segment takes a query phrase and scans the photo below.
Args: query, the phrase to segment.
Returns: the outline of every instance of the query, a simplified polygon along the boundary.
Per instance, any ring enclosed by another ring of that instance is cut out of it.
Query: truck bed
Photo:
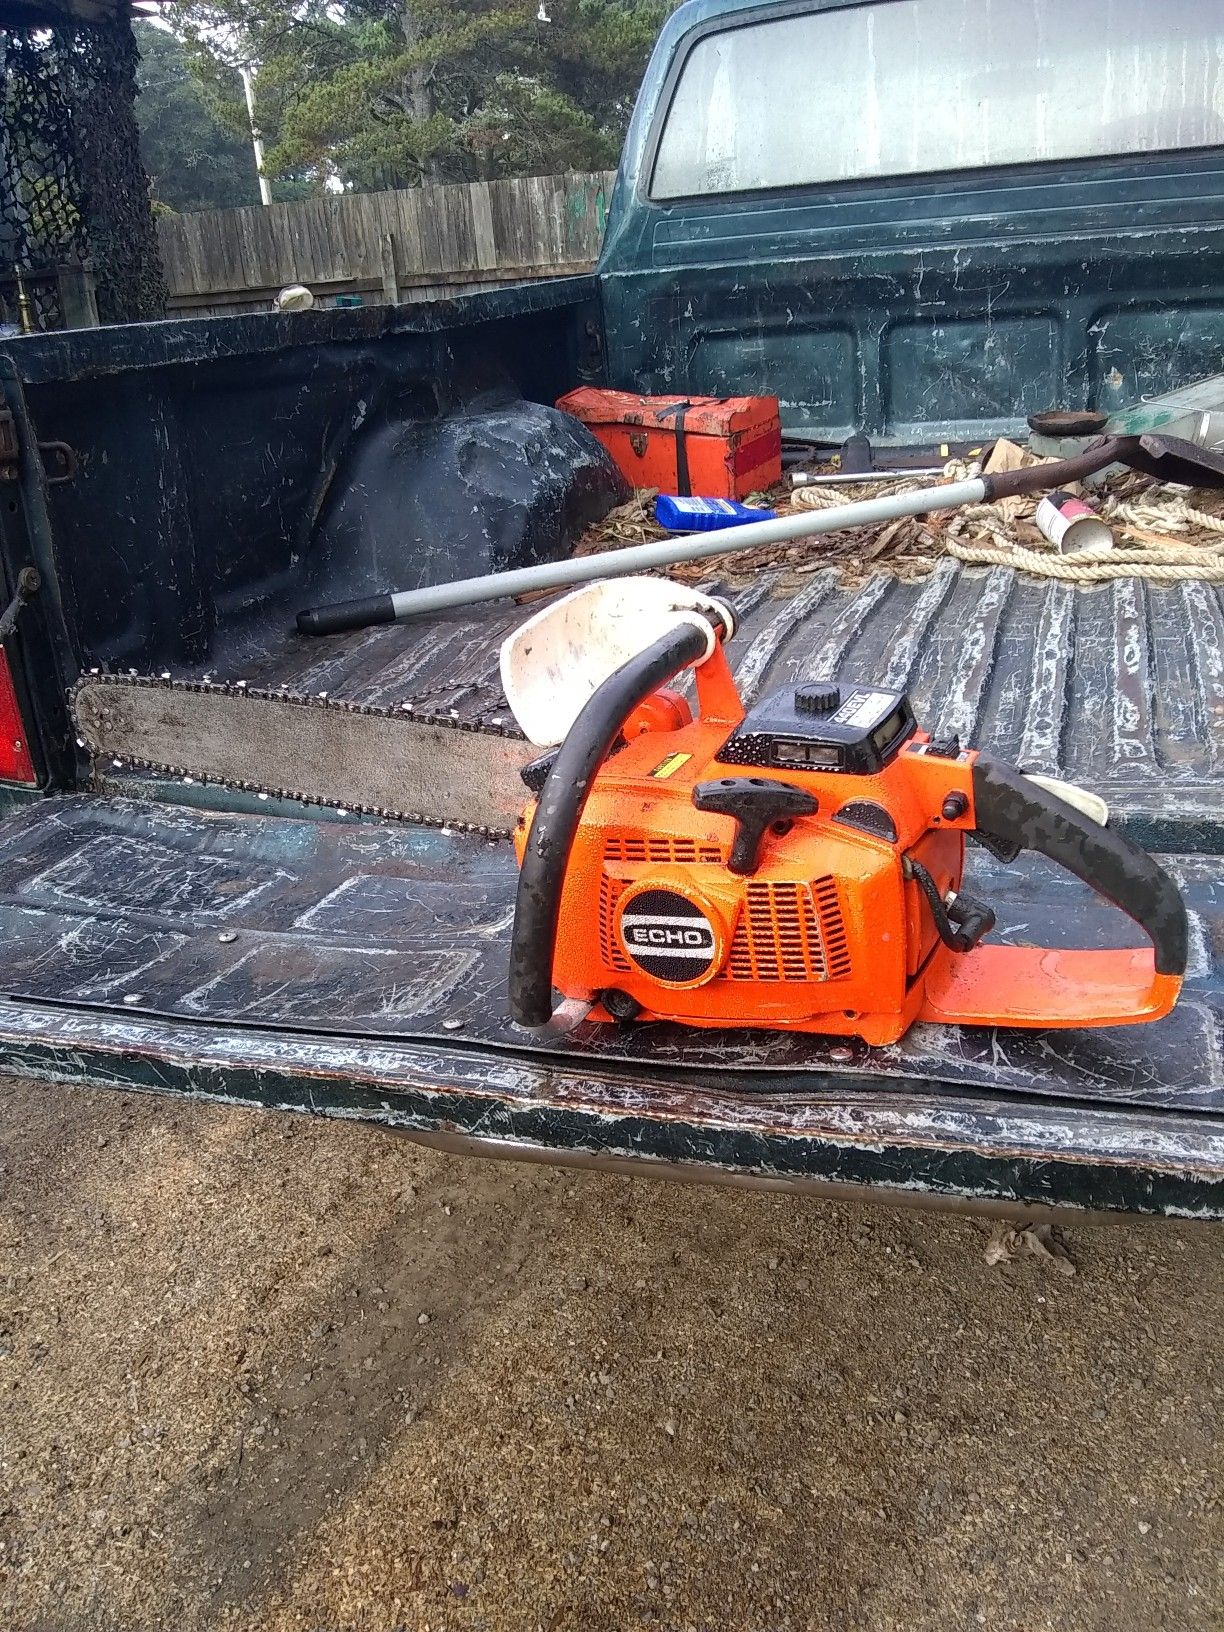
[[[1053,1034],[919,1027],[891,1049],[785,1034],[591,1026],[533,1034],[514,1027],[504,1008],[505,954],[516,877],[510,846],[423,828],[279,811],[211,789],[105,772],[95,791],[17,813],[0,828],[0,915],[6,952],[0,1052],[7,1064],[54,1077],[81,1076],[378,1120],[423,1135],[612,1161],[633,1158],[815,1187],[850,1183],[992,1205],[1043,1204],[1224,1216],[1224,985],[1224,883],[1218,791],[1212,792],[1224,742],[1223,607],[1216,587],[1119,585],[1080,591],[946,563],[916,585],[881,576],[855,591],[839,588],[832,571],[719,585],[742,615],[731,653],[745,694],[830,671],[909,686],[921,721],[1032,768],[1070,776],[1106,793],[1120,819],[1161,855],[1187,896],[1193,949],[1183,1001],[1154,1026]],[[305,642],[289,634],[212,664],[212,675],[383,704],[423,695],[470,718],[503,707],[496,676],[497,643],[522,610],[487,609],[472,617]],[[1043,944],[1124,945],[1134,936],[1127,920],[1047,864],[1027,860],[1007,869],[975,851],[971,886],[1000,907],[1000,936]]]

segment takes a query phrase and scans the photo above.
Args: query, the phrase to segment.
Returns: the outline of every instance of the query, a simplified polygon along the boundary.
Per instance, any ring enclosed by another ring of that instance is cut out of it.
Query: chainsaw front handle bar
[[[1184,904],[1175,882],[1148,854],[1111,829],[1102,827],[1010,766],[979,756],[971,769],[976,831],[1005,850],[1025,849],[1047,856],[1127,914],[1149,937],[1153,945],[1156,974],[1180,977],[1184,974],[1188,952],[1188,930]]]
[[[518,878],[509,967],[509,1003],[513,1018],[521,1025],[536,1027],[546,1025],[552,1017],[552,972],[562,896],[571,849],[598,769],[614,745],[630,713],[677,674],[708,656],[710,624],[696,615],[638,653],[600,685],[581,710],[557,752],[539,798]]]

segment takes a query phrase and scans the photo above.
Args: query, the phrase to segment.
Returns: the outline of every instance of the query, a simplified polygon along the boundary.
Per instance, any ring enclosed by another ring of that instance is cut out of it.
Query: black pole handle
[[[394,623],[397,617],[391,593],[377,595],[303,610],[297,614],[297,627],[300,633],[317,636],[356,630],[380,624]]]
[[[986,502],[1060,487],[1104,470],[1114,462],[1127,462],[1127,456],[1138,444],[1138,438],[1103,437],[1094,440],[1082,453],[1060,461],[1044,462],[1007,471],[984,473],[981,478],[986,491]]]
[[[1025,849],[1046,855],[1129,915],[1153,941],[1157,974],[1181,976],[1185,970],[1188,952],[1188,932],[1185,908],[1176,884],[1151,856],[1110,828],[1105,828],[1008,765],[979,756],[972,768],[976,829],[985,839],[1011,849]]]
[[[1148,434],[1141,436],[1104,436],[1091,441],[1083,452],[1068,459],[1025,466],[1011,471],[987,473],[982,476],[987,501],[1061,487],[1103,470],[1116,462],[1165,482],[1218,489],[1224,486],[1224,455],[1178,438]]]

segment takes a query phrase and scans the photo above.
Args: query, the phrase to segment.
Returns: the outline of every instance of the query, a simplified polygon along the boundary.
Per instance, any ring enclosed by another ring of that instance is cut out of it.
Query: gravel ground
[[[1224,1626],[1220,1333],[1224,1296],[1218,1233],[1179,1225],[1082,1226],[1063,1234],[1078,1273],[1029,1257],[988,1268],[983,1222],[434,1156],[377,1130],[106,1093],[0,1081],[0,1624],[5,1632],[240,1628],[383,1632],[399,1629],[885,1629],[1209,1629]]]

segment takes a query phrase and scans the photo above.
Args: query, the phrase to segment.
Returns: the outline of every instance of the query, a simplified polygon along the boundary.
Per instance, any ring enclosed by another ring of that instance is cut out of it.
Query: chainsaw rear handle
[[[597,772],[633,710],[681,671],[705,657],[709,648],[709,625],[696,614],[627,661],[597,688],[576,718],[557,752],[541,791],[519,873],[511,943],[508,990],[512,1017],[523,1026],[543,1026],[552,1017],[552,973],[561,901],[571,849]]]
[[[1151,938],[1157,975],[1183,976],[1188,954],[1188,930],[1184,904],[1175,882],[1148,854],[1112,830],[1101,825],[1031,781],[1012,766],[979,756],[972,766],[972,784],[977,834],[1006,850],[1023,849],[1046,855],[1126,913]]]

